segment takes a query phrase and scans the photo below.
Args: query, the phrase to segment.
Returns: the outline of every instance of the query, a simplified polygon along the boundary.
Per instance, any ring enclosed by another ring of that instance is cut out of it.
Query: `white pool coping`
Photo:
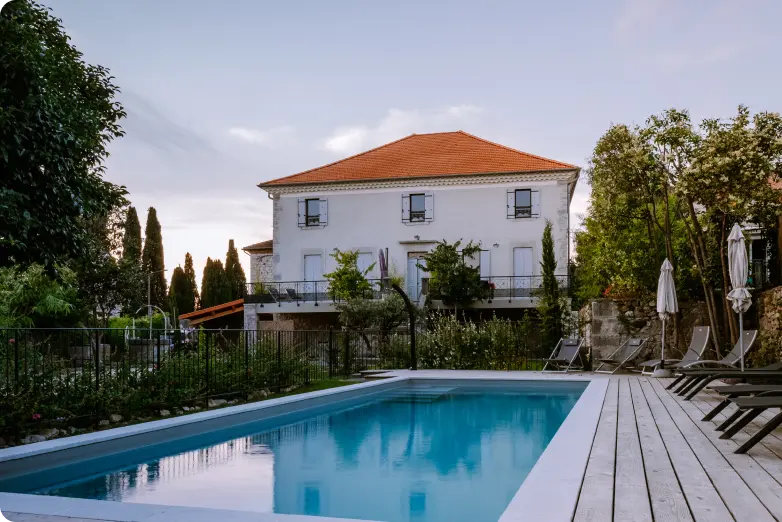
[[[361,389],[368,389],[413,380],[480,380],[503,381],[589,381],[588,385],[501,516],[498,522],[540,521],[555,522],[572,520],[608,384],[607,378],[590,374],[544,374],[537,372],[470,371],[463,370],[388,371],[389,378],[380,380],[196,413],[188,415],[0,450],[0,462],[25,458],[82,446],[234,415]],[[53,515],[121,522],[194,522],[219,520],[242,522],[344,522],[348,519],[145,504],[139,504],[37,495],[0,492],[0,511],[38,515]]]

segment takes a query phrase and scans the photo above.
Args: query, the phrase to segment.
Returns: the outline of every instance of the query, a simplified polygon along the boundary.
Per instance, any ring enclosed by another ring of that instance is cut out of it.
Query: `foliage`
[[[453,315],[435,315],[430,320],[429,329],[418,336],[417,347],[420,368],[453,369],[494,369],[499,370],[522,369],[537,369],[538,363],[529,359],[538,359],[549,354],[542,354],[540,345],[534,334],[533,323],[527,314],[522,321],[515,322],[504,319],[494,318],[479,324],[470,321],[461,322]]]
[[[462,243],[461,239],[452,244],[444,240],[437,242],[435,248],[422,256],[424,263],[418,267],[428,271],[430,275],[429,282],[429,294],[432,299],[440,299],[448,306],[468,306],[476,300],[487,298],[489,294],[489,288],[480,279],[480,273],[478,268],[469,265],[465,260],[473,260],[480,251],[480,244],[476,244],[470,241],[460,249]]]
[[[340,323],[348,329],[359,331],[366,330],[376,330],[382,332],[388,332],[408,321],[408,314],[403,298],[394,292],[387,292],[379,299],[366,299],[358,298],[337,303],[336,307],[340,314]]]
[[[147,220],[145,230],[145,237],[142,255],[142,268],[144,275],[151,278],[149,283],[150,303],[165,310],[167,305],[167,288],[165,275],[164,256],[162,239],[161,226],[157,218],[155,207],[150,207],[148,211]]]
[[[563,313],[568,310],[567,301],[561,296],[558,282],[555,274],[557,265],[554,250],[554,243],[552,235],[552,223],[547,220],[544,229],[542,240],[542,259],[541,263],[542,283],[542,293],[539,299],[538,309],[542,341],[545,346],[554,346],[562,336],[563,330]]]
[[[193,295],[193,311],[199,308],[199,293],[191,254],[187,251],[185,259],[184,271],[188,285],[189,293]],[[189,302],[189,296],[188,298],[188,304]]]
[[[84,223],[95,216],[103,216],[124,204],[125,189],[103,180],[107,143],[123,134],[117,122],[126,115],[115,97],[118,91],[107,68],[85,63],[80,52],[70,44],[59,19],[51,15],[48,9],[30,0],[17,0],[4,6],[0,20],[0,168],[3,174],[0,180],[0,266],[40,264],[52,273],[57,264],[89,256],[89,232]]]
[[[177,266],[173,271],[169,288],[169,308],[175,316],[192,311],[192,295],[188,295],[188,283],[184,271],[181,266]]]
[[[81,313],[76,274],[68,268],[59,267],[57,271],[59,279],[55,280],[48,274],[42,265],[31,265],[25,269],[18,267],[10,267],[0,268],[0,327],[50,327],[73,326],[80,321]]]
[[[336,260],[337,268],[332,272],[323,275],[329,282],[329,288],[335,300],[349,300],[371,295],[372,287],[365,276],[374,268],[375,262],[364,271],[359,270],[357,263],[359,252],[351,250],[343,251],[335,248],[331,256]]]
[[[240,261],[238,252],[234,244],[234,240],[230,238],[225,263],[225,274],[228,285],[230,289],[230,301],[243,298],[246,292],[246,277]]]
[[[85,257],[74,260],[72,264],[78,276],[79,295],[91,314],[95,325],[105,327],[108,316],[126,300],[132,286],[139,283],[123,270],[123,265],[118,259],[122,237],[123,219],[121,211],[117,210],[106,216],[94,217],[86,222],[89,239]]]
[[[120,268],[123,281],[122,285],[124,290],[122,309],[125,314],[135,314],[145,303],[146,282],[142,272],[141,256],[142,250],[141,228],[136,209],[130,205],[126,214],[122,239],[122,255],[120,261]]]
[[[216,259],[207,258],[201,282],[200,307],[205,308],[225,303],[230,301],[231,291],[229,284],[226,278],[222,262]]]

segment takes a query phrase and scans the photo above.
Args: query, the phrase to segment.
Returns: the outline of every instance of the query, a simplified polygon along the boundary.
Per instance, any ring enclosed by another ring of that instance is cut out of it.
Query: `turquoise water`
[[[111,469],[111,460],[102,463],[106,472],[36,491],[41,494],[125,502],[206,507],[280,513],[316,515],[394,522],[420,521],[476,522],[497,520],[583,391],[584,383],[541,383],[533,387],[495,386],[412,386],[376,394],[362,402],[270,430],[246,433],[189,451],[169,451],[169,455]]]

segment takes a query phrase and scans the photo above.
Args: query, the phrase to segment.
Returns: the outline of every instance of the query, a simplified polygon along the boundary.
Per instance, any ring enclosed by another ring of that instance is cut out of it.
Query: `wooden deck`
[[[766,413],[731,440],[720,440],[714,428],[735,410],[732,405],[713,420],[704,423],[701,419],[720,399],[715,393],[704,391],[690,403],[664,389],[669,381],[635,376],[617,376],[611,378],[584,478],[574,521],[672,521],[745,521],[749,522],[782,521],[782,428],[778,429],[743,456],[732,452],[775,413]]]

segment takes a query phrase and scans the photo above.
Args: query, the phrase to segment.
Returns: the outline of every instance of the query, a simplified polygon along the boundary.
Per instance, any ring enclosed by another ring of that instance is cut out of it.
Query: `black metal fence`
[[[125,415],[164,408],[190,406],[209,407],[210,399],[248,398],[255,394],[286,392],[291,388],[329,379],[346,378],[365,370],[411,367],[409,331],[405,330],[388,332],[205,330],[176,331],[154,330],[136,330],[92,329],[7,329],[0,329],[0,433],[36,422],[103,418],[113,413]],[[516,322],[498,320],[485,327],[440,323],[434,328],[417,334],[418,368],[522,370],[538,370],[545,355],[529,326]]]

